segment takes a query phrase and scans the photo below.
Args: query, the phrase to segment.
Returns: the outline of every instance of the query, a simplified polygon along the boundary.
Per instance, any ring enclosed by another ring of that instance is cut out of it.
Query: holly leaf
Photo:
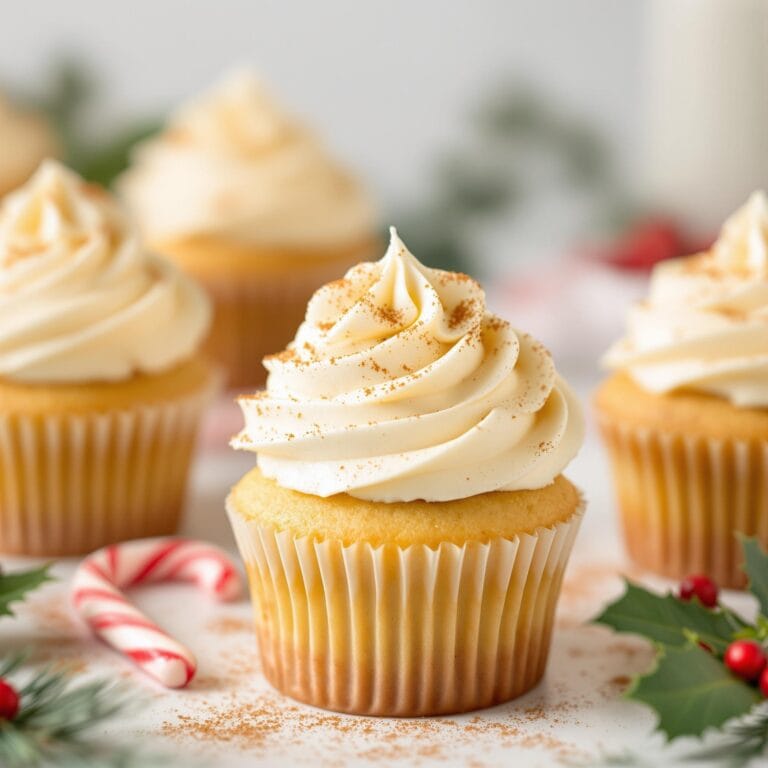
[[[727,721],[747,714],[762,698],[758,690],[730,673],[721,661],[694,643],[681,648],[665,646],[661,649],[655,668],[649,673],[636,679],[627,693],[627,697],[653,707],[658,716],[658,728],[670,740],[686,735],[699,736],[710,728],[719,728]]]
[[[768,616],[768,556],[762,549],[756,538],[740,536],[741,543],[744,556],[744,564],[743,569],[748,578],[750,591],[755,595],[759,602],[760,611],[763,616]]]
[[[719,655],[723,653],[736,634],[748,626],[744,621],[730,610],[723,608],[712,610],[705,607],[696,600],[685,602],[670,594],[659,595],[626,580],[626,591],[619,599],[609,605],[594,621],[610,627],[619,632],[637,634],[657,643],[675,647],[684,646],[689,642],[690,636],[694,635]]]
[[[6,615],[13,615],[10,605],[23,599],[27,593],[35,589],[52,578],[49,572],[51,565],[47,564],[37,569],[7,574],[0,573],[0,617]]]

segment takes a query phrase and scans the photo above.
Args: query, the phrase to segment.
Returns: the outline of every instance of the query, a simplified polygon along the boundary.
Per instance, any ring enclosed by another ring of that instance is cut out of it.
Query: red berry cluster
[[[638,220],[613,242],[605,246],[592,249],[591,253],[599,259],[623,270],[638,271],[650,271],[655,264],[664,260],[694,253],[706,249],[711,245],[713,237],[691,238],[680,226],[677,222],[667,217],[655,216]]]
[[[768,657],[764,648],[760,643],[754,640],[743,639],[731,642],[726,650],[723,660],[728,669],[734,674],[748,682],[758,684],[763,695],[768,697]],[[705,575],[698,574],[687,577],[680,583],[679,596],[680,600],[688,601],[695,597],[705,606],[711,608],[716,606],[718,601],[718,588],[714,581]],[[711,650],[705,643],[698,643],[707,650]]]
[[[684,601],[689,601],[694,597],[698,598],[702,605],[712,608],[716,606],[718,601],[718,588],[714,581],[705,575],[698,574],[689,576],[682,580],[679,587],[679,598]]]
[[[16,690],[8,683],[4,679],[0,678],[0,721],[4,720],[9,721],[14,719],[19,712],[20,704],[20,698]]]
[[[760,689],[764,696],[768,696],[768,671],[766,667],[766,654],[761,644],[753,640],[738,640],[731,643],[726,650],[724,660],[727,667],[736,675],[749,682],[758,682]]]

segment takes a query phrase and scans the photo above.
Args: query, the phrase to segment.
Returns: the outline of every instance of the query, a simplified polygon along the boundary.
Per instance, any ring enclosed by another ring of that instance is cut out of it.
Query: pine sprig
[[[768,743],[768,705],[762,705],[757,707],[749,714],[739,719],[726,724],[722,732],[723,738],[717,740],[716,744],[695,751],[688,756],[689,760],[708,761],[732,768],[741,768],[757,757],[763,754]]]
[[[117,747],[92,738],[92,730],[124,711],[128,704],[127,693],[119,686],[102,680],[77,685],[72,683],[67,673],[47,667],[33,675],[19,690],[22,705],[19,714],[11,721],[0,721],[0,764],[9,768],[32,768],[49,765],[100,766],[115,768],[125,768],[149,764],[145,755],[139,758],[132,749]],[[0,678],[19,671],[23,663],[23,656],[5,659],[0,665]]]

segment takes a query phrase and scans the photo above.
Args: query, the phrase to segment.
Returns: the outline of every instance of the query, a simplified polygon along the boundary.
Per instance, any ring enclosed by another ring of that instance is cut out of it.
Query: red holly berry
[[[747,681],[753,681],[760,677],[766,666],[766,655],[761,645],[754,640],[738,640],[731,643],[726,650],[724,657],[725,664],[732,672]]]
[[[768,697],[768,667],[761,672],[759,680],[759,686],[762,693],[764,697]]]
[[[4,679],[0,678],[0,720],[13,720],[18,713],[20,704],[19,696],[15,689],[8,683]]]
[[[713,607],[717,605],[718,597],[718,588],[715,582],[707,576],[702,574],[695,574],[687,577],[681,581],[679,588],[679,596],[681,600],[687,601],[691,600],[695,595],[705,607]]]
[[[657,262],[684,254],[683,235],[675,222],[665,218],[651,218],[638,221],[613,244],[607,255],[607,260],[615,266],[623,269],[643,271],[651,269]]]

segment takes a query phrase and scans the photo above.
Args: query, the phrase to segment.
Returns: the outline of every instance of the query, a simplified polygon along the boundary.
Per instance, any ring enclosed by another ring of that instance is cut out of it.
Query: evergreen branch
[[[21,712],[11,721],[0,721],[0,764],[9,768],[36,768],[49,765],[66,766],[98,766],[106,768],[130,768],[149,765],[149,760],[145,754],[140,756],[131,748],[121,747],[92,738],[91,731],[125,710],[128,704],[127,693],[123,687],[104,681],[97,681],[76,685],[71,684],[67,673],[46,667],[35,674],[18,689],[21,700]],[[23,656],[14,656],[0,662],[1,677],[16,671],[22,664]]]

